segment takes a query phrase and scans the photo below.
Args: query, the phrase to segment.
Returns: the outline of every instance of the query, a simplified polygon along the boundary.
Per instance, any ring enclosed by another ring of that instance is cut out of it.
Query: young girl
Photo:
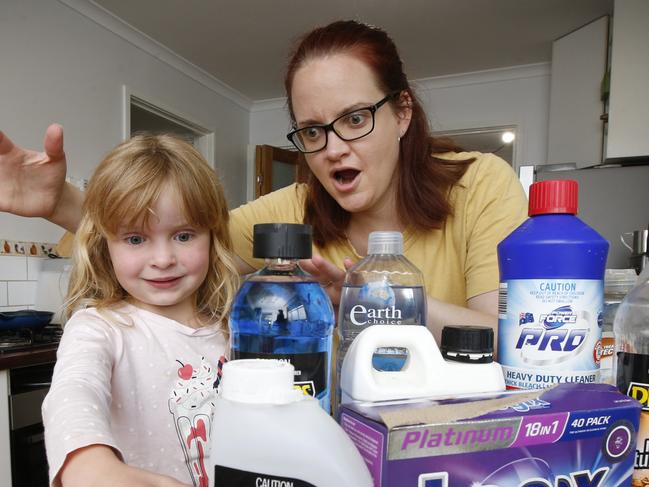
[[[218,177],[191,145],[169,136],[137,136],[115,148],[99,165],[89,184],[78,231],[67,305],[68,321],[60,344],[51,388],[43,406],[45,437],[52,485],[208,486],[206,466],[215,386],[219,363],[227,348],[225,317],[237,286],[229,236],[227,204]]]

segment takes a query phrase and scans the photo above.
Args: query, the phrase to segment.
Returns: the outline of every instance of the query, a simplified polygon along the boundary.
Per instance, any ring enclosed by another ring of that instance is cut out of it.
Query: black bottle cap
[[[264,224],[256,224],[253,228],[253,257],[258,258],[269,258],[300,259],[311,258],[312,254],[312,226],[303,224],[273,223],[268,223]]]
[[[442,331],[441,351],[444,358],[450,360],[468,363],[488,363],[493,361],[494,332],[492,328],[485,326],[467,326],[457,325],[455,326],[445,326]]]

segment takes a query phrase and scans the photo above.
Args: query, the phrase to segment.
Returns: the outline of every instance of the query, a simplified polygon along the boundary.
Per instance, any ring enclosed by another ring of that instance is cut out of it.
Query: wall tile
[[[27,308],[29,308],[25,306],[0,306],[0,312],[19,311],[26,309]]]
[[[47,260],[45,258],[37,257],[27,257],[27,280],[34,281],[38,280],[42,266],[44,260]]]
[[[7,283],[5,282],[0,282],[0,306],[6,306],[8,297],[7,296]]]
[[[8,305],[10,306],[25,305],[25,307],[35,304],[36,288],[36,281],[10,281],[7,283],[8,287]]]
[[[0,256],[0,281],[19,281],[27,279],[27,259],[23,256]]]

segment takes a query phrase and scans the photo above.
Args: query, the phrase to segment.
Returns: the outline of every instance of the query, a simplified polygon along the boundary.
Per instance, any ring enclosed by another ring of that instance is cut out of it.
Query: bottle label
[[[390,286],[386,281],[373,281],[360,286],[344,286],[341,294],[340,315],[346,329],[353,330],[358,330],[356,334],[366,327],[373,325],[426,325],[426,308],[425,295],[423,287],[412,287]]]
[[[293,478],[246,471],[219,465],[215,465],[214,470],[214,486],[241,487],[315,487],[315,485],[305,481]]]
[[[361,286],[343,286],[340,304],[339,334],[341,338],[338,359],[340,365],[350,344],[357,335],[366,328],[373,325],[426,325],[426,296],[423,286],[392,286],[384,280],[367,282]],[[407,350],[397,347],[384,347],[378,349],[373,359],[373,365],[377,370],[390,371],[396,371],[401,370],[407,357]]]
[[[615,341],[614,334],[610,331],[602,331],[602,353],[600,365],[600,380],[602,383],[615,384],[615,379],[613,376],[613,363],[615,356],[614,352],[615,350]]]
[[[635,399],[641,403],[642,407],[637,437],[636,455],[635,460],[632,484],[642,486],[649,484],[649,356],[647,355],[619,352],[617,358],[617,381],[618,389],[623,393]]]
[[[544,388],[557,383],[593,383],[599,381],[599,369],[602,352],[601,337],[603,297],[603,284],[601,280],[555,279],[521,279],[501,282],[499,296],[499,317],[498,360],[502,365],[507,387],[515,389],[533,389]]]
[[[294,387],[301,390],[304,394],[315,398],[320,396],[323,391],[326,391],[328,368],[327,352],[322,352],[295,354],[262,353],[250,352],[245,352],[233,350],[234,359],[275,359],[285,361],[291,363],[294,367]]]

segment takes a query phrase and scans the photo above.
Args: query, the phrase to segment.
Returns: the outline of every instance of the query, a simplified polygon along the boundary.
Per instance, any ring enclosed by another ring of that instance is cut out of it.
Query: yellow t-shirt
[[[441,229],[420,232],[409,230],[404,231],[404,255],[423,272],[428,296],[463,307],[469,298],[497,289],[499,282],[496,245],[525,220],[527,211],[527,202],[522,188],[512,168],[502,159],[492,154],[468,153],[447,153],[439,156],[449,160],[476,159],[450,193],[453,212]],[[230,230],[236,254],[254,268],[263,267],[263,261],[252,258],[253,225],[259,223],[303,223],[306,185],[292,184],[231,211]],[[314,246],[313,251],[342,268],[345,256],[357,261],[362,258],[347,239],[319,248]]]

